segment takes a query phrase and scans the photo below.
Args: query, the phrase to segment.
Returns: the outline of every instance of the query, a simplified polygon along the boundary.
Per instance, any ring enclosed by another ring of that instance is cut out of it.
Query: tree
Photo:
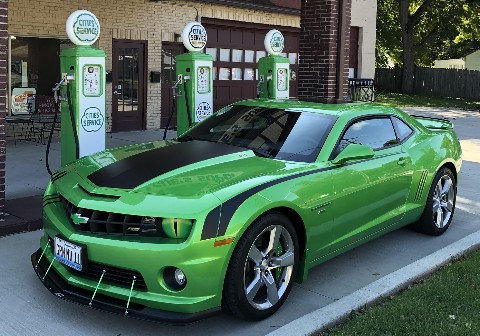
[[[404,92],[413,92],[413,80],[415,65],[424,66],[430,66],[437,59],[454,58],[463,57],[467,54],[480,48],[480,1],[476,0],[378,0],[377,27],[378,34],[377,41],[377,63],[380,67],[392,62],[397,66],[403,66],[403,74],[402,83]]]

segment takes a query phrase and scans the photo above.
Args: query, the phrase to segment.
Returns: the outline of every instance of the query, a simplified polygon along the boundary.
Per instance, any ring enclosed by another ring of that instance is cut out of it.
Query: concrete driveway
[[[41,231],[0,238],[0,335],[42,335],[57,334],[80,335],[180,335],[188,334],[201,335],[221,334],[226,335],[264,335],[306,314],[323,307],[365,286],[386,275],[428,255],[441,248],[480,230],[480,117],[480,113],[441,109],[407,109],[411,113],[454,118],[455,127],[464,148],[464,161],[458,189],[457,207],[454,220],[449,230],[442,236],[434,238],[416,233],[407,229],[400,229],[331,260],[311,270],[307,281],[300,285],[296,284],[286,303],[275,315],[266,320],[255,323],[240,321],[223,314],[186,326],[172,326],[140,321],[93,310],[56,298],[42,285],[32,269],[30,262],[30,255],[37,247]]]

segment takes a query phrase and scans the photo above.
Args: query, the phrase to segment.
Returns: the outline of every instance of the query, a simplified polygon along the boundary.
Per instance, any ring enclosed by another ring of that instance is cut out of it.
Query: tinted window
[[[412,135],[413,131],[406,123],[399,119],[395,117],[392,118],[396,126],[398,132],[397,133],[398,138],[400,142],[407,138],[411,133]]]
[[[284,160],[304,162],[314,162],[336,118],[335,116],[306,112],[294,112],[281,109],[250,106],[235,105],[224,108],[183,135],[178,140],[182,141],[195,140],[218,142],[251,149],[258,155]]]
[[[397,141],[393,126],[389,118],[379,118],[375,119],[368,119],[357,122],[350,126],[340,141],[338,152],[339,152],[349,144],[360,144],[368,146],[374,149],[381,149],[396,144]]]

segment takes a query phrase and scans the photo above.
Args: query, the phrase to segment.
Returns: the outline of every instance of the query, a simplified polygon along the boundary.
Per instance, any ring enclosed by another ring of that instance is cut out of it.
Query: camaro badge
[[[88,222],[89,218],[88,217],[80,216],[82,215],[78,213],[74,213],[70,216],[74,224],[78,225],[80,224],[84,224]]]

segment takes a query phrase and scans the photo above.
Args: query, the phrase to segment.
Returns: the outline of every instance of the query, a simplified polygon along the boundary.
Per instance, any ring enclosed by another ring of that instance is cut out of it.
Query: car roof
[[[338,116],[352,114],[352,118],[356,115],[379,114],[396,114],[397,109],[388,106],[372,103],[359,102],[359,103],[328,104],[313,102],[309,102],[292,99],[275,100],[273,99],[253,99],[251,100],[246,100],[235,103],[234,105],[254,106],[272,108],[284,109],[290,111],[297,111],[319,113]]]

